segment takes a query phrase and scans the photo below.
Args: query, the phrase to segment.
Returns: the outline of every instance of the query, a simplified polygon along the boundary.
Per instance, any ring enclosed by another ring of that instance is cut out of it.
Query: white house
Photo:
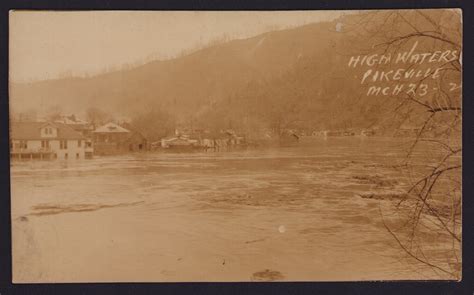
[[[64,159],[68,160],[73,159],[84,159],[86,145],[84,136],[67,125],[62,123],[38,122],[12,122],[10,128],[10,154],[12,158],[25,159]]]
[[[78,118],[74,114],[70,115],[60,115],[62,116],[53,123],[62,123],[70,127],[77,132],[84,136],[85,144],[85,158],[92,158],[94,149],[93,150],[92,132],[94,129],[93,125],[86,121],[82,120]]]

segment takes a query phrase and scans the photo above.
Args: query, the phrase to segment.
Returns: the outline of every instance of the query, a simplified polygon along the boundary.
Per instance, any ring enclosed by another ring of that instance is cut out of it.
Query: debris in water
[[[279,226],[278,230],[280,233],[284,233],[286,230],[285,226],[284,225],[280,225],[282,226]]]
[[[393,179],[386,179],[379,175],[357,175],[352,177],[352,178],[360,183],[365,184],[371,184],[376,186],[377,187],[382,188],[393,187],[398,184],[399,184],[397,180]]]
[[[32,207],[34,212],[28,215],[35,216],[52,215],[64,213],[85,212],[95,211],[106,208],[123,207],[127,206],[131,206],[139,204],[144,203],[143,201],[129,203],[107,204],[80,204],[60,205],[40,204]]]
[[[251,280],[254,281],[270,281],[281,280],[285,278],[281,272],[267,269],[266,269],[263,271],[256,272],[252,275]]]
[[[258,242],[266,240],[264,239],[266,238],[262,238],[260,239],[252,240],[244,242],[246,243],[246,244]]]
[[[380,194],[372,193],[365,193],[363,194],[356,194],[358,197],[366,199],[386,200],[401,199],[403,199],[407,196],[406,195],[405,193],[378,193]]]

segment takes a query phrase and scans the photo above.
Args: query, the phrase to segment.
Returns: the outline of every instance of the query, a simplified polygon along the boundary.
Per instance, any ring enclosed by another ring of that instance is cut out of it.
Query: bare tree
[[[46,111],[46,113],[45,118],[49,121],[54,121],[60,119],[63,112],[61,107],[59,105],[55,105],[51,107]]]
[[[86,109],[86,120],[95,127],[97,127],[110,121],[113,119],[111,115],[101,109],[93,107]]]
[[[419,48],[428,51],[438,50],[456,52],[456,56],[439,67],[439,75],[434,79],[423,76],[410,81],[412,91],[402,91],[385,99],[395,101],[391,119],[401,118],[402,122],[411,118],[413,122],[413,135],[409,141],[405,159],[400,167],[405,172],[410,183],[403,198],[389,209],[381,210],[383,225],[406,255],[407,261],[417,267],[421,265],[427,266],[437,278],[461,279],[461,245],[462,239],[461,216],[461,184],[462,154],[461,131],[462,127],[461,66],[460,55],[462,47],[462,38],[460,16],[458,10],[433,11],[415,10],[413,11],[397,11],[369,13],[356,18],[353,25],[355,31],[349,33],[365,42],[354,42],[354,46],[361,45],[354,51],[365,54],[395,55],[418,42]],[[382,64],[374,68],[381,71],[392,65]],[[430,91],[426,91],[428,79],[431,79]],[[409,66],[415,68],[420,65],[413,64]]]
[[[152,108],[148,110],[137,114],[132,118],[131,124],[133,128],[139,131],[151,141],[156,141],[162,138],[173,134],[176,126],[175,117],[163,110],[155,108]]]

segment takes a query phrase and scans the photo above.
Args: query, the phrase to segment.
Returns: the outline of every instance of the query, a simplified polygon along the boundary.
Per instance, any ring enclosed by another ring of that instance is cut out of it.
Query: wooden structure
[[[85,140],[83,136],[65,124],[60,123],[42,122],[12,122],[10,132],[10,155],[12,159],[62,159],[66,160],[73,159],[85,159]]]

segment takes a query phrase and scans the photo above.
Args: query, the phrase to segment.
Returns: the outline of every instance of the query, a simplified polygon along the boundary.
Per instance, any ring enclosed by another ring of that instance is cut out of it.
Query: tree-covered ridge
[[[56,106],[64,111],[85,114],[87,109],[94,108],[108,113],[114,117],[126,117],[138,124],[140,128],[154,130],[146,132],[155,139],[173,129],[169,125],[184,125],[208,129],[232,128],[248,134],[263,130],[270,130],[277,133],[285,129],[297,129],[308,132],[329,129],[354,129],[379,128],[380,133],[391,135],[403,124],[415,127],[421,109],[415,108],[401,112],[392,112],[396,108],[404,108],[399,101],[390,96],[367,95],[367,86],[360,83],[368,66],[348,67],[351,57],[376,54],[381,55],[396,54],[407,50],[417,41],[417,52],[443,50],[460,42],[456,11],[440,10],[424,11],[422,15],[416,11],[376,11],[344,16],[332,22],[318,23],[292,29],[271,32],[248,39],[224,42],[172,60],[151,62],[139,67],[112,72],[88,78],[67,78],[27,84],[13,84],[11,88],[11,103],[13,112],[24,112],[41,104],[44,111]],[[381,70],[394,66],[390,64],[376,64],[372,70]],[[156,120],[145,120],[151,116]],[[459,79],[455,76],[446,79]]]

